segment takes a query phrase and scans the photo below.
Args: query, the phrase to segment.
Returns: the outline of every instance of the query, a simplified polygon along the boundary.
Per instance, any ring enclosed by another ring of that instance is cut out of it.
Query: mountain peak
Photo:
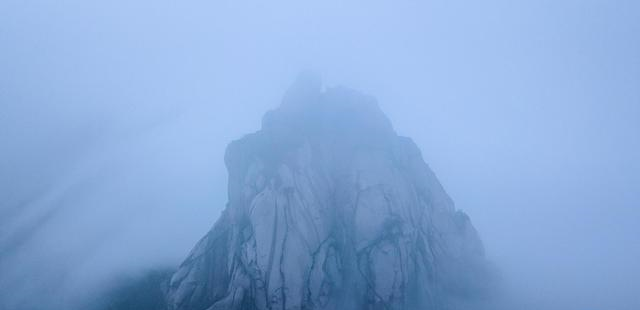
[[[314,102],[307,99],[315,97],[323,91],[322,77],[317,73],[312,71],[304,71],[299,73],[296,79],[288,89],[285,94],[281,107],[285,107],[298,105],[313,104]]]
[[[479,290],[485,264],[481,242],[467,216],[455,209],[449,197],[422,158],[419,149],[410,139],[397,136],[390,123],[373,98],[344,87],[323,89],[318,79],[312,76],[301,76],[286,94],[282,105],[264,116],[262,130],[229,144],[225,158],[229,174],[229,201],[225,210],[212,229],[197,245],[172,278],[168,297],[170,310],[228,309],[232,310],[303,309],[452,309],[456,297],[470,295]]]
[[[390,121],[380,109],[375,99],[350,88],[340,86],[338,87],[324,88],[319,76],[313,73],[306,72],[301,74],[288,90],[285,95],[282,104],[277,108],[266,113],[262,123],[262,132],[271,136],[296,138],[307,138],[324,140],[329,139],[338,142],[351,139],[355,143],[389,140],[395,133]]]

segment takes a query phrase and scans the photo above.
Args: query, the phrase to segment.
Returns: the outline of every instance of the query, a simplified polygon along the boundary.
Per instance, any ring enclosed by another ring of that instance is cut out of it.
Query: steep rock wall
[[[195,247],[172,278],[168,298],[170,310],[265,309],[454,309],[456,299],[472,295],[481,288],[485,264],[482,244],[465,213],[457,211],[435,176],[423,160],[420,151],[410,139],[396,135],[389,121],[372,98],[345,88],[323,89],[318,79],[307,77],[299,79],[286,95],[281,107],[264,115],[262,130],[229,144],[225,158],[229,174],[229,203],[213,228]]]

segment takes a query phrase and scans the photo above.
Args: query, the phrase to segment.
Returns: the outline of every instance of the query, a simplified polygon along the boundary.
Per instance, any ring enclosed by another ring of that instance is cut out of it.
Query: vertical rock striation
[[[420,151],[410,139],[398,136],[373,99],[346,88],[323,89],[319,79],[308,76],[299,79],[286,94],[281,106],[265,115],[261,130],[228,145],[225,160],[229,173],[228,204],[214,227],[195,247],[173,276],[169,287],[168,300],[170,310],[267,309],[456,309],[456,300],[475,294],[481,287],[485,263],[482,244],[467,216],[456,209],[433,173],[422,159]]]

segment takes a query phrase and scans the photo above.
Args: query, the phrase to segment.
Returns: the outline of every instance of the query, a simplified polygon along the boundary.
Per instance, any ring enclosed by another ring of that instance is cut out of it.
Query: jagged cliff
[[[456,300],[473,294],[481,288],[485,263],[482,244],[466,215],[456,209],[433,173],[425,163],[418,148],[409,138],[398,136],[373,99],[346,88],[323,89],[318,78],[306,76],[299,79],[286,94],[281,106],[265,115],[261,130],[231,143],[226,152],[225,161],[229,172],[228,205],[213,228],[195,247],[171,279],[168,296],[170,310],[259,309],[456,309]]]

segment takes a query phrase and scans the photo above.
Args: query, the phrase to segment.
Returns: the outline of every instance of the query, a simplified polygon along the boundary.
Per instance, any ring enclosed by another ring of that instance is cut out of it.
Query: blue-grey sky
[[[282,93],[300,70],[311,69],[322,74],[327,85],[347,85],[376,97],[400,134],[412,137],[458,207],[469,213],[485,244],[488,257],[496,263],[521,309],[640,309],[640,136],[640,2],[631,0],[443,1],[159,1],[4,0],[0,2],[0,274],[1,309],[23,303],[37,291],[54,305],[74,304],[102,286],[113,274],[137,272],[146,266],[177,264],[213,223],[226,202],[226,175],[222,158],[226,143],[259,128],[262,113],[278,105]]]

